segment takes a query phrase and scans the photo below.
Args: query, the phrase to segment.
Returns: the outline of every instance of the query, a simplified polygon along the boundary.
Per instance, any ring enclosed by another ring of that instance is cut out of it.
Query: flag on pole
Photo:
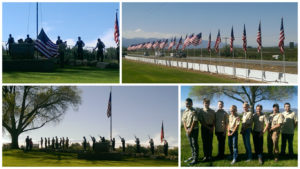
[[[260,52],[262,45],[261,31],[261,22],[259,22],[259,24],[257,36],[257,40],[256,40],[258,44],[257,51]]]
[[[111,117],[112,113],[111,110],[112,106],[111,99],[112,101],[111,95],[112,97],[111,92],[110,90],[109,103],[108,101],[107,115],[108,118]]]
[[[114,39],[117,44],[119,44],[119,28],[118,21],[117,12],[116,15],[115,26],[114,35]]]
[[[283,18],[281,18],[281,24],[280,33],[279,46],[278,44],[281,54],[285,53],[284,52],[284,43],[285,37],[284,33]]]
[[[163,142],[164,138],[164,130],[163,123],[162,121],[161,132],[161,144]]]
[[[214,47],[216,52],[220,51],[219,50],[219,45],[221,41],[220,32],[220,30],[218,30],[218,34],[216,39],[215,46]]]
[[[34,46],[36,49],[48,58],[54,57],[58,55],[58,45],[54,44],[48,37],[42,28],[41,31],[36,40]]]
[[[191,39],[191,43],[195,46],[202,44],[201,43],[202,37],[202,33],[200,33],[196,35],[195,34],[192,40]]]
[[[233,44],[235,39],[234,34],[233,28],[232,26],[231,33],[230,46],[230,52],[233,52]]]
[[[167,45],[168,43],[168,39],[164,40],[161,44],[160,42],[160,49],[164,49]]]
[[[176,47],[176,49],[177,51],[182,43],[182,35],[181,38],[180,38]]]
[[[211,51],[211,32],[209,35],[208,47],[207,48],[210,53]]]
[[[243,37],[242,35],[243,44],[243,48],[244,52],[247,52],[247,44],[246,31],[245,24],[244,24]]]
[[[191,41],[194,35],[194,34],[189,35],[191,36],[187,36],[184,42],[182,50],[183,50],[191,44]]]
[[[171,41],[169,45],[168,50],[171,50],[173,47],[174,46],[176,45],[176,37],[174,37]]]

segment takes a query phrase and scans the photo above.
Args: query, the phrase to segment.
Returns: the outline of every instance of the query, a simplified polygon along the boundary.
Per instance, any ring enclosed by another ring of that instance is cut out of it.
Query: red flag
[[[214,48],[215,48],[215,51],[218,52],[219,50],[219,44],[221,43],[220,30],[218,30],[218,34],[217,37]]]
[[[163,123],[162,121],[161,134],[161,144],[163,142],[164,138],[164,130]]]
[[[262,45],[261,31],[261,22],[259,22],[259,24],[257,36],[257,42],[258,44],[257,51],[260,52]]]
[[[246,32],[245,23],[244,25],[244,29],[242,38],[243,42],[243,46],[244,52],[247,52],[247,41]]]
[[[279,46],[278,44],[281,53],[283,54],[284,52],[284,43],[285,37],[284,33],[283,18],[281,20],[281,24],[280,33]]]
[[[119,26],[118,22],[117,13],[116,14],[115,27],[114,35],[114,39],[117,44],[119,44]]]

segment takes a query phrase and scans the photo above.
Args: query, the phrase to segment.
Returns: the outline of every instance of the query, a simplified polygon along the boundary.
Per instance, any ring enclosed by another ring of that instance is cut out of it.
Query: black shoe
[[[196,160],[194,160],[190,163],[189,162],[190,167],[192,165],[194,165],[198,163]]]
[[[183,162],[186,163],[193,160],[193,157],[189,157],[188,159]]]

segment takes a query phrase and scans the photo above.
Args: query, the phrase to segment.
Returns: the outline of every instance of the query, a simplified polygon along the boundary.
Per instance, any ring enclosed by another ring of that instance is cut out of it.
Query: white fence
[[[158,59],[149,58],[137,57],[129,56],[125,56],[126,59],[150,63],[167,66],[172,67],[176,67],[193,70],[205,72],[215,73],[227,75],[232,76],[234,76],[238,78],[245,78],[258,81],[262,81],[268,83],[280,83],[297,84],[298,75],[296,74],[285,73],[285,74],[281,72],[276,72],[257,70],[241,68],[236,68],[227,66],[215,65],[188,62]]]

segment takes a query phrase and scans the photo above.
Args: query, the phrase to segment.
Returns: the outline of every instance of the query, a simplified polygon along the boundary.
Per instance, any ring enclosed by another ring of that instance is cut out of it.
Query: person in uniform
[[[30,140],[28,135],[25,140],[26,146],[25,145],[25,150],[29,150],[29,144]]]
[[[41,150],[43,147],[43,138],[41,136]]]
[[[125,152],[125,140],[126,139],[122,138],[121,137],[122,147],[123,152]]]
[[[104,43],[102,42],[100,38],[98,38],[98,41],[96,47],[95,46],[94,50],[97,49],[98,49],[97,52],[97,60],[98,62],[100,57],[101,59],[101,61],[102,63],[104,58],[103,51],[105,47]]]
[[[95,145],[96,141],[95,137],[91,136],[90,136],[92,140],[93,145],[92,143],[92,149],[95,150]]]
[[[238,131],[240,123],[240,119],[237,113],[237,107],[234,105],[232,105],[230,109],[230,114],[228,120],[229,121],[228,126],[227,132],[228,138],[228,143],[231,155],[232,155],[232,161],[231,163],[232,165],[236,163],[238,155]]]
[[[226,134],[228,122],[228,116],[227,112],[223,109],[224,105],[223,101],[218,101],[218,109],[216,112],[215,134],[216,134],[218,141],[218,153],[217,158],[219,159],[223,159],[224,157],[225,146]]]
[[[63,42],[60,38],[60,36],[58,36],[58,38],[56,42],[56,45],[59,45],[63,43]]]
[[[55,149],[55,140],[53,136],[52,141],[52,149]]]
[[[83,149],[86,150],[87,146],[87,142],[85,136],[83,138]]]
[[[50,143],[51,145],[50,138],[50,137],[48,137],[48,146],[50,149]]]
[[[168,144],[167,140],[164,140],[164,152],[165,156],[168,156]]]
[[[60,43],[58,47],[60,47],[58,49],[60,61],[60,64],[61,68],[64,68],[64,60],[65,52],[67,45],[67,41]]]
[[[111,141],[112,143],[112,150],[115,151],[115,139],[114,137]]]
[[[34,43],[33,42],[33,41],[29,36],[28,34],[26,40],[25,38],[25,43],[30,44]]]
[[[273,112],[269,117],[269,127],[267,141],[268,139],[268,150],[269,154],[273,154],[271,153],[273,152],[275,159],[275,161],[279,161],[278,160],[279,149],[278,142],[280,134],[280,129],[284,119],[283,115],[280,113],[279,112],[279,106],[278,104],[274,104],[273,107]]]
[[[14,39],[10,33],[9,36],[8,40],[6,44],[6,47],[8,44],[8,53],[10,57],[11,55],[11,45],[15,43]]]
[[[149,142],[150,146],[151,154],[154,155],[154,142],[152,138],[151,138]]]
[[[183,124],[186,134],[187,138],[188,138],[191,149],[192,156],[188,158],[188,159],[184,161],[186,163],[190,161],[189,165],[193,165],[197,163],[198,161],[199,152],[198,139],[199,132],[197,112],[196,111],[193,107],[193,102],[191,98],[187,98],[185,102],[186,106],[186,110],[183,113],[182,120]]]
[[[77,55],[78,59],[83,60],[83,48],[85,45],[85,44],[81,39],[81,37],[78,37],[78,41],[76,43],[75,48],[77,45]]]
[[[59,145],[58,138],[56,135],[55,140],[55,148],[58,149]]]
[[[263,155],[263,144],[264,134],[267,130],[269,125],[269,122],[267,117],[263,112],[262,114],[262,109],[263,109],[262,105],[258,104],[256,107],[256,112],[253,116],[253,123],[254,123],[252,135],[253,136],[253,140],[255,152],[258,158],[259,162],[259,164],[263,165],[262,153]]]
[[[45,149],[47,149],[47,138],[46,137],[44,138],[45,142]]]
[[[285,156],[286,145],[287,140],[288,142],[288,144],[289,154],[292,158],[294,154],[293,149],[293,144],[294,130],[297,125],[298,120],[297,118],[297,114],[291,110],[290,105],[290,103],[285,103],[284,106],[285,111],[281,113],[284,117],[284,119],[281,130],[282,134],[281,154],[281,155]]]
[[[135,139],[136,145],[136,152],[139,153],[140,153],[140,142],[139,138],[135,137],[136,141]]]
[[[70,148],[69,147],[69,140],[67,136],[66,138],[66,149]]]
[[[66,148],[65,147],[65,139],[66,138],[62,137],[62,149]]]
[[[59,145],[60,150],[62,147],[62,138],[60,138]]]
[[[216,114],[215,111],[209,108],[210,104],[210,100],[209,100],[205,98],[203,101],[204,108],[200,109],[199,116],[199,120],[201,124],[201,134],[203,145],[204,156],[203,160],[204,162],[213,160],[212,159],[212,154],[213,130],[214,132]]]
[[[29,150],[31,151],[33,147],[32,137],[31,139],[30,137],[29,142]]]
[[[253,116],[251,111],[249,111],[249,105],[246,101],[243,105],[243,110],[244,110],[242,118],[242,126],[240,134],[241,133],[243,137],[243,140],[246,151],[247,159],[246,161],[251,161],[252,159],[252,153],[250,141],[250,135],[252,130],[253,120]]]

